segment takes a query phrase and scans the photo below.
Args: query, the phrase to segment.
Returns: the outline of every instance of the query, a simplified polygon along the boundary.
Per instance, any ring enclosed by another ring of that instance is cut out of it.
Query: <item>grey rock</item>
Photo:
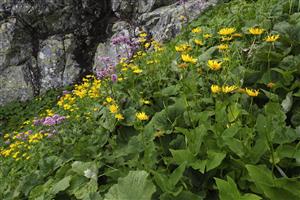
[[[24,73],[25,73],[27,67],[28,67],[26,62],[26,64],[19,66],[11,66],[3,71],[4,72],[0,74],[0,105],[2,105],[8,102],[8,100],[19,100],[23,101],[33,96],[33,91],[30,83],[26,81]]]
[[[190,21],[195,19],[207,8],[216,4],[218,0],[205,1],[207,0],[196,0],[192,1],[189,1],[183,5],[174,4],[169,6],[161,7],[151,12],[145,13],[141,15],[138,19],[138,24],[141,24],[145,29],[149,31],[156,40],[161,41],[167,40],[173,37],[179,33],[185,23],[181,19],[180,21],[180,16],[184,16],[190,20]]]
[[[74,38],[73,35],[68,35],[64,37],[55,35],[42,42],[38,56],[37,63],[39,67],[40,71],[40,89],[42,93],[50,89],[54,88],[58,88],[71,83],[74,82],[79,75],[80,69],[77,62],[72,58],[73,46],[72,46]]]

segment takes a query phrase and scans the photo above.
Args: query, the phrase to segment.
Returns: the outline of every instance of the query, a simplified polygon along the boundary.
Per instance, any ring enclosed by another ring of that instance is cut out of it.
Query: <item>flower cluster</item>
[[[54,114],[53,116],[40,119],[38,119],[34,120],[34,125],[36,126],[41,125],[48,126],[52,126],[57,125],[62,123],[66,118],[65,116],[61,116],[57,114]]]

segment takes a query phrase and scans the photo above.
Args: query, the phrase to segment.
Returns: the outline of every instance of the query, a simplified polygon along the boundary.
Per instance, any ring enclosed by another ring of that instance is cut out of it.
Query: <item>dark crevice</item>
[[[92,18],[91,25],[88,30],[88,34],[86,35],[79,34],[74,36],[77,43],[76,48],[74,52],[75,58],[80,67],[81,71],[80,73],[81,77],[79,77],[78,81],[82,79],[82,77],[88,74],[92,73],[93,63],[95,53],[97,49],[98,44],[105,41],[109,36],[106,30],[108,25],[111,18],[115,18],[114,14],[111,8],[111,0],[107,0],[99,4],[95,3],[94,7],[95,10],[83,8],[81,3],[78,3],[79,7],[76,9],[84,10],[84,15]],[[100,9],[105,12],[95,16],[95,13],[97,9],[95,6],[104,6]],[[91,8],[91,6],[88,7]]]

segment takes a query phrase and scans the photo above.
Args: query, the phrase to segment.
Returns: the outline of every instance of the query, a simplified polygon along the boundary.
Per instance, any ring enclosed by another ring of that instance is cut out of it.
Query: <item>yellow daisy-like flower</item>
[[[267,42],[273,42],[277,41],[280,37],[280,35],[276,34],[278,35],[271,35],[267,36],[264,40]]]
[[[235,31],[236,33],[236,29],[231,27],[226,27],[228,28],[223,28],[219,30],[218,34],[221,35],[225,36],[226,35],[230,35],[234,33]]]
[[[145,114],[147,113],[144,112],[140,112],[136,113],[137,120],[138,119],[141,121],[145,121],[149,120],[149,116]]]
[[[251,33],[249,34],[256,35],[262,35],[260,34],[264,33],[265,30],[261,28],[253,27],[251,28],[250,28],[247,30]]]
[[[248,96],[254,97],[258,96],[259,92],[259,90],[250,89],[246,88],[245,90]]]
[[[222,62],[219,62],[215,60],[208,60],[208,65],[210,69],[216,71],[220,69],[221,67]]]
[[[145,33],[141,33],[140,32],[139,37],[144,37],[142,38],[147,37],[147,33],[143,32]]]
[[[114,104],[112,105],[110,105],[109,108],[110,112],[113,113],[117,113],[118,111],[118,106]]]
[[[141,104],[150,105],[152,103],[148,100],[142,99],[140,101]]]
[[[115,115],[115,118],[118,120],[123,120],[124,118],[125,117],[121,114],[119,113]]]
[[[221,41],[223,42],[227,42],[233,40],[233,37],[231,36],[227,37],[221,37]]]
[[[182,60],[185,62],[195,64],[197,63],[197,59],[194,58],[187,54],[182,54],[184,55],[181,55]]]
[[[221,91],[221,87],[217,85],[211,85],[211,89],[212,93],[220,93]]]
[[[178,52],[183,52],[192,50],[191,46],[187,44],[182,44],[175,46],[175,50]]]
[[[138,74],[142,73],[144,71],[142,70],[138,68],[138,69],[133,70],[133,73]]]
[[[203,41],[198,39],[196,39],[195,38],[194,43],[201,46],[202,44],[203,46]]]
[[[224,93],[228,93],[232,92],[238,88],[237,86],[233,85],[231,86],[222,86],[222,92]]]
[[[110,103],[114,101],[111,97],[107,97],[106,100],[109,104]]]
[[[220,44],[218,47],[218,49],[222,51],[223,50],[227,50],[229,47],[229,45],[227,44]]]
[[[195,33],[201,33],[202,31],[203,30],[199,27],[192,29],[192,32]]]
[[[146,49],[150,47],[150,43],[145,43],[144,46]]]
[[[205,34],[202,36],[206,39],[213,37],[212,36],[212,34]]]

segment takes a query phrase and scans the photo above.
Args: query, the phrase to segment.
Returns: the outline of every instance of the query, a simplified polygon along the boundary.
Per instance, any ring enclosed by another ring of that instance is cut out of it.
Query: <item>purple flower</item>
[[[112,74],[111,77],[112,82],[115,82],[113,83],[117,82],[118,77],[117,76],[116,74]]]

